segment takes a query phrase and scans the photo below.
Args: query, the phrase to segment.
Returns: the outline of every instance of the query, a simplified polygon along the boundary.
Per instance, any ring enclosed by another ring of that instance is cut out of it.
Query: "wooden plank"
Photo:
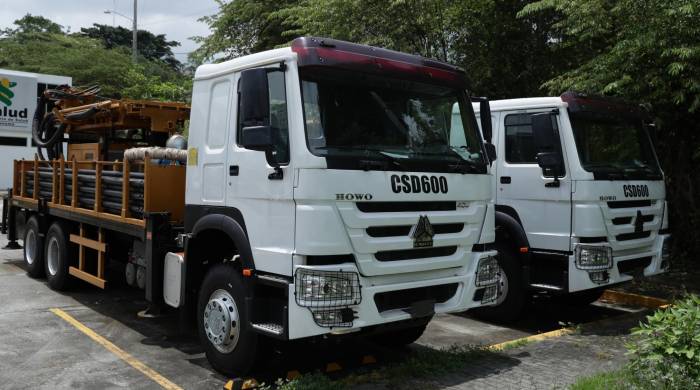
[[[151,194],[150,187],[146,185],[148,184],[150,179],[151,163],[150,158],[148,152],[146,152],[144,158],[144,184],[143,197],[144,195],[143,204],[143,215],[146,216],[147,212],[151,211],[149,207]]]
[[[81,245],[79,245],[79,269],[84,271],[85,267],[85,247]],[[80,227],[80,237],[84,237],[85,234],[84,230],[84,226],[81,222]]]
[[[57,202],[61,205],[65,203],[65,162],[62,154],[60,157],[59,164],[59,170],[60,168],[59,177],[59,202]]]
[[[149,173],[148,177],[144,177],[144,195],[149,194],[147,198],[144,196],[144,209],[153,212],[170,212],[170,221],[183,221],[184,217],[185,191],[185,181],[186,167],[183,165],[167,165],[165,166],[153,165],[148,168]]]
[[[79,245],[85,247],[96,250],[102,252],[106,252],[106,244],[103,242],[101,242],[74,234],[70,234],[70,241]]]
[[[77,192],[78,186],[78,173],[77,164],[75,158],[73,158],[71,162],[72,164],[72,192],[71,207],[73,208],[77,208],[78,202],[78,190]]]
[[[104,280],[105,268],[105,251],[98,251],[97,264],[97,277]],[[104,238],[104,233],[102,228],[98,228],[98,239],[99,243],[103,245],[106,251],[106,244]]]
[[[99,213],[89,209],[85,209],[64,205],[53,204],[50,206],[60,209],[93,217],[112,221],[116,222],[129,224],[138,226],[143,227],[145,226],[145,221],[141,219],[129,218],[123,218],[119,215],[115,215],[103,212]]]
[[[21,182],[20,187],[20,196],[25,198],[26,194],[26,182],[24,165],[24,159],[22,159],[20,163],[20,178]]]
[[[57,203],[58,203],[58,193],[59,193],[58,189],[59,185],[58,180],[58,175],[57,164],[56,160],[51,160],[50,165],[52,169],[52,202]]]
[[[69,269],[69,274],[86,282],[98,287],[102,289],[106,288],[107,281],[71,266]]]

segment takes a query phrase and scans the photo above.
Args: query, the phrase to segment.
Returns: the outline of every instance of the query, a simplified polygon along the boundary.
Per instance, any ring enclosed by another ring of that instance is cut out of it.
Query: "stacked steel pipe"
[[[122,210],[123,171],[102,170],[100,187],[102,200],[101,205],[102,211],[112,214],[120,215]],[[77,180],[77,206],[94,210],[96,194],[96,171],[92,169],[78,169]],[[140,172],[130,172],[129,177],[129,197],[128,201],[130,214],[136,218],[142,218],[144,207],[144,174]],[[52,167],[39,167],[38,175],[39,179],[39,198],[53,199],[54,176]],[[73,182],[73,169],[67,166],[64,170],[65,175],[64,179],[65,187],[63,203],[68,205],[72,204]],[[32,169],[25,172],[26,193],[29,198],[33,196],[35,174]]]

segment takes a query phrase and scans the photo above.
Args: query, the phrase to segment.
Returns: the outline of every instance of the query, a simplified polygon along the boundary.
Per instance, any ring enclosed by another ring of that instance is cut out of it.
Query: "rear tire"
[[[61,222],[54,222],[50,227],[46,235],[44,256],[45,262],[45,272],[49,287],[54,290],[62,291],[68,288],[70,283],[69,267],[70,263],[69,252],[69,241],[68,230]]]
[[[24,264],[25,264],[28,275],[33,278],[39,278],[45,276],[44,263],[44,238],[40,232],[38,220],[35,216],[30,217],[25,226],[23,245]]]
[[[497,243],[496,247],[498,251],[497,259],[502,271],[502,276],[499,282],[504,295],[498,298],[496,305],[475,309],[474,314],[479,318],[494,322],[506,323],[515,321],[520,318],[529,300],[529,296],[523,283],[522,274],[522,268],[516,257],[515,253],[509,246],[504,243]]]
[[[205,277],[199,292],[197,311],[197,322],[200,341],[205,351],[208,360],[217,371],[230,376],[242,376],[248,373],[253,367],[256,361],[263,343],[259,343],[259,335],[252,330],[247,314],[246,301],[246,291],[243,278],[236,268],[227,264],[216,264],[210,268]]]

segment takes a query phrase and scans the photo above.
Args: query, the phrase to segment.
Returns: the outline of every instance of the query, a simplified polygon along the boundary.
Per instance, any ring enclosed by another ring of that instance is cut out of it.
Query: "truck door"
[[[240,93],[234,94],[232,123],[236,125],[229,138],[229,149],[227,175],[227,206],[238,210],[242,215],[252,250],[256,269],[281,274],[291,275],[294,238],[295,205],[293,199],[293,171],[291,167],[289,138],[291,120],[287,109],[288,91],[295,91],[294,87],[288,74],[296,68],[289,66],[284,68],[277,63],[270,66],[267,73],[270,108],[269,123],[273,130],[275,146],[273,152],[274,158],[280,166],[280,174],[276,174],[271,161],[267,160],[266,153],[240,147],[239,142],[242,125],[238,120],[238,113],[242,98]],[[234,84],[237,92],[241,73],[237,73]]]
[[[499,120],[498,163],[496,187],[496,203],[501,207],[509,207],[516,211],[526,233],[531,248],[564,251],[569,251],[571,226],[571,192],[572,186],[565,151],[562,147],[562,157],[565,163],[565,176],[559,178],[559,186],[553,185],[554,178],[545,174],[536,161],[537,150],[534,143],[531,117],[534,113],[551,112],[554,108],[547,109],[508,111],[502,113]],[[560,116],[556,116],[557,129],[562,129]],[[561,142],[561,133],[557,131]]]

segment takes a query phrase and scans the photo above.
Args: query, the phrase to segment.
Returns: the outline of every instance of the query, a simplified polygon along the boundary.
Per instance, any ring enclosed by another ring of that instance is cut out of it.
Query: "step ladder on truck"
[[[267,351],[269,338],[287,340],[352,333],[374,335],[386,344],[401,345],[418,339],[433,315],[491,305],[497,300],[499,274],[494,247],[494,207],[490,191],[490,163],[495,158],[492,145],[483,143],[466,89],[465,72],[457,67],[412,55],[329,39],[299,37],[289,46],[200,67],[195,72],[191,108],[180,104],[99,99],[94,91],[60,90],[49,96],[54,108],[40,121],[35,136],[50,152],[47,160],[15,161],[14,185],[8,203],[8,238],[24,240],[24,256],[30,276],[46,276],[51,287],[61,289],[77,278],[101,288],[107,288],[109,261],[124,262],[127,282],[143,289],[152,309],[177,308],[183,322],[194,321],[209,362],[221,372],[243,374]],[[57,131],[68,135],[68,156],[64,159],[59,147],[49,142]],[[172,138],[190,113],[186,151],[181,138]],[[460,114],[452,116],[455,103]],[[484,126],[487,140],[491,126]]]

